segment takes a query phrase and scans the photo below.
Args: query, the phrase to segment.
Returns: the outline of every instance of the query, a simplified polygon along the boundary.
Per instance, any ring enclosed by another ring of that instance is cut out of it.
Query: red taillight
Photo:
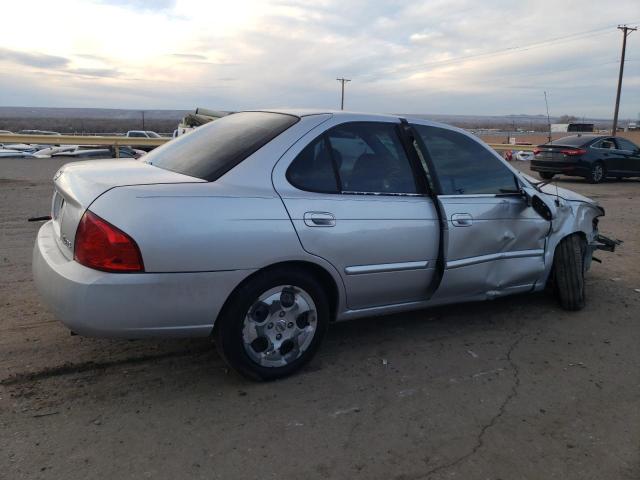
[[[584,149],[564,149],[566,150],[561,150],[561,153],[568,156],[577,156],[582,155],[587,153],[588,152]]]
[[[540,154],[541,152],[542,151],[538,148],[534,148],[533,150],[533,154],[536,155]]]
[[[76,232],[75,240],[74,259],[82,265],[95,269],[110,272],[144,272],[144,267],[140,251],[134,240],[125,233],[93,213],[87,210],[81,219]]]

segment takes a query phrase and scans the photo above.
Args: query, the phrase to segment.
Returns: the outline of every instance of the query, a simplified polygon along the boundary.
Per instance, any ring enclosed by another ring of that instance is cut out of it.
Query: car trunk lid
[[[535,160],[562,162],[569,160],[577,159],[577,158],[581,153],[583,151],[581,147],[560,145],[547,145],[538,146],[535,153]]]
[[[206,181],[200,179],[154,167],[136,160],[124,160],[96,160],[66,164],[54,175],[54,192],[52,202],[51,214],[56,240],[62,252],[67,258],[72,259],[74,246],[75,233],[80,220],[86,210],[94,200],[110,189],[123,186],[175,183],[201,183]]]

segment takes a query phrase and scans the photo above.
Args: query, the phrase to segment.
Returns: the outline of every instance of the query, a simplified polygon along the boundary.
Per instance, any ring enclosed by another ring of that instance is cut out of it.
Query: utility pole
[[[350,79],[342,78],[337,78],[336,80],[341,82],[341,110],[344,110],[344,97],[345,83],[351,81]]]
[[[548,127],[548,141],[551,142],[552,140],[551,129],[551,125],[550,120],[548,103],[547,98],[547,93],[548,92],[544,91],[545,102],[546,108]]]
[[[612,136],[616,136],[617,130],[619,107],[624,66],[626,49],[626,42],[627,38],[632,32],[637,30],[637,28],[628,27],[627,25],[619,25],[617,28],[623,32],[623,39],[618,82],[616,99],[612,131]]]
[[[141,111],[142,117],[142,130],[145,130],[145,111],[143,111],[145,110]]]

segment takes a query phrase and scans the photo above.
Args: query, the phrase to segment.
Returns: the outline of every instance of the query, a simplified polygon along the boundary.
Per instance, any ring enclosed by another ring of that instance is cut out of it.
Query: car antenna
[[[554,184],[556,191],[556,197],[555,201],[556,207],[558,207],[560,206],[559,195],[557,181],[555,181]]]

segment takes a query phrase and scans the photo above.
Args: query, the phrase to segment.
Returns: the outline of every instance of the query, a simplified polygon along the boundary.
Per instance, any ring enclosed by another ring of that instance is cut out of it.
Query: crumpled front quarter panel
[[[595,238],[598,234],[598,230],[594,225],[594,219],[603,215],[601,210],[596,203],[589,203],[582,201],[572,201],[559,199],[560,203],[556,210],[555,216],[552,222],[552,229],[545,254],[545,263],[546,267],[545,276],[547,280],[552,267],[555,250],[560,241],[567,236],[576,233],[583,233],[588,244],[594,242]],[[590,253],[587,259],[585,257],[586,267],[589,268],[591,260]]]

